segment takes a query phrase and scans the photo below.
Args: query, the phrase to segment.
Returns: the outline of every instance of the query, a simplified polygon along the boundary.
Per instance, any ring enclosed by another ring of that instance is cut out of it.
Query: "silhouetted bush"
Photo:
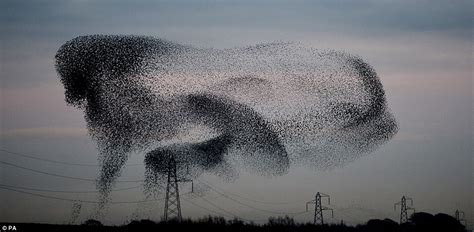
[[[199,219],[198,218],[198,223],[209,224],[211,224],[225,226],[227,223],[226,219],[223,217],[218,217],[209,215],[209,216]]]
[[[103,226],[101,222],[97,220],[91,219],[89,219],[85,221],[82,225],[87,226]]]
[[[155,222],[147,219],[144,219],[140,220],[134,220],[130,222],[127,226],[132,227],[144,227],[155,226],[156,224]]]
[[[284,217],[269,217],[267,225],[270,226],[280,226],[293,227],[295,226],[295,222],[294,219],[289,217],[290,216],[286,216]]]

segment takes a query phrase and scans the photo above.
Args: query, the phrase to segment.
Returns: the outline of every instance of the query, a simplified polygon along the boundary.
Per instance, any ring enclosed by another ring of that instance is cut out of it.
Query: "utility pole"
[[[455,216],[456,220],[460,222],[462,224],[466,225],[465,214],[463,211],[457,210],[455,212]]]
[[[408,210],[412,210],[414,214],[415,210],[415,208],[410,207],[413,206],[413,201],[411,198],[404,196],[401,199],[401,201],[394,204],[394,210],[396,210],[397,205],[400,205],[400,224],[402,224],[408,222],[409,217],[408,216]],[[407,206],[407,200],[410,201],[410,206]]]
[[[167,182],[166,193],[164,213],[164,220],[167,221],[173,219],[180,221],[182,220],[181,207],[180,202],[179,189],[178,182],[192,182],[192,193],[193,191],[193,183],[191,179],[187,179],[183,178],[183,179],[178,178],[177,171],[177,163],[175,159],[174,155],[170,155],[168,160],[167,173]],[[188,173],[189,175],[189,170],[187,167]]]
[[[311,204],[315,204],[314,223],[316,225],[320,225],[324,224],[323,211],[328,210],[330,210],[332,214],[332,218],[333,216],[334,218],[333,209],[327,207],[322,205],[322,198],[326,198],[328,199],[328,203],[330,206],[330,196],[326,194],[318,192],[317,193],[315,196],[315,199],[306,203],[306,211],[308,211],[308,205]]]

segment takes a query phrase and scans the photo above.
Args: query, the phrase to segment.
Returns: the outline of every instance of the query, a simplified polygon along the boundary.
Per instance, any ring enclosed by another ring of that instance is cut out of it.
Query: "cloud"
[[[360,34],[369,34],[376,31],[392,32],[411,31],[424,31],[462,29],[471,30],[472,1],[444,1],[440,0],[426,1],[375,1],[371,0],[359,1],[261,1],[167,1],[60,1],[1,1],[1,23],[4,32],[47,34],[55,32],[66,33],[89,33],[93,31],[105,33],[118,29],[127,32],[137,33],[136,28],[143,28],[159,30],[178,27],[189,26],[201,29],[219,27],[272,28],[288,31],[302,30],[307,31],[351,31]]]

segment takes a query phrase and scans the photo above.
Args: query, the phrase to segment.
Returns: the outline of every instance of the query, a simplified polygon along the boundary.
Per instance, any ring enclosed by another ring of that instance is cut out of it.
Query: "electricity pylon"
[[[456,220],[460,222],[460,223],[465,225],[466,223],[465,217],[465,213],[463,211],[457,210],[455,212],[455,216]]]
[[[177,163],[173,155],[170,155],[169,157],[167,169],[167,182],[166,193],[164,213],[164,220],[167,221],[173,219],[180,221],[182,220],[181,208],[180,203],[179,189],[178,182],[192,182],[192,192],[193,190],[193,183],[191,179],[182,178],[178,178],[177,171]],[[188,173],[189,175],[189,168]]]
[[[397,205],[400,205],[400,224],[402,224],[408,222],[409,217],[408,216],[408,210],[412,210],[414,214],[415,212],[415,208],[410,207],[413,206],[413,201],[411,198],[404,196],[401,199],[401,201],[394,204],[394,210],[396,210]],[[407,206],[407,200],[410,201],[410,206]]]
[[[333,209],[330,208],[322,205],[321,199],[327,197],[329,206],[330,204],[330,196],[326,194],[318,192],[317,193],[315,196],[315,199],[306,203],[306,211],[308,211],[308,205],[311,204],[315,204],[314,223],[314,224],[319,225],[320,225],[324,224],[323,211],[328,210],[330,210],[332,214],[331,214],[334,218]]]

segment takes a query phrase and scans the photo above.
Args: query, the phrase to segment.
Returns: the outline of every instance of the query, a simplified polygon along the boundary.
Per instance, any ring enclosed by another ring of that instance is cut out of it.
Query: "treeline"
[[[81,231],[111,231],[115,232],[130,231],[138,231],[142,232],[149,231],[187,231],[250,232],[346,232],[438,232],[465,232],[466,230],[464,226],[452,216],[445,214],[439,214],[433,215],[428,213],[420,212],[412,215],[408,223],[400,224],[390,219],[373,219],[362,225],[350,226],[343,223],[336,224],[314,225],[311,223],[296,223],[293,218],[287,216],[283,217],[271,217],[266,224],[258,224],[245,222],[238,219],[228,220],[222,217],[216,217],[210,216],[194,220],[187,219],[180,222],[176,221],[164,221],[156,222],[149,220],[136,220],[121,226],[104,226],[98,221],[91,219],[86,221],[80,225],[62,225],[40,224],[15,224],[18,231],[49,231],[47,232],[62,231],[72,232]]]

